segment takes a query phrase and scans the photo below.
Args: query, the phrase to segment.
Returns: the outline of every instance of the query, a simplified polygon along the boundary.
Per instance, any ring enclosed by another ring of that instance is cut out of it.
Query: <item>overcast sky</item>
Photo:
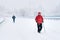
[[[11,12],[14,13],[16,11],[20,11],[20,9],[23,9],[24,10],[28,13],[29,12],[31,12],[31,14],[34,13],[38,13],[36,12],[41,11],[43,15],[48,16],[56,16],[60,15],[60,10],[59,12],[60,8],[60,0],[0,0],[0,12],[4,12],[4,13],[8,12],[7,13]],[[28,9],[29,11],[28,12],[27,11]],[[1,14],[2,13],[0,13],[0,14]]]

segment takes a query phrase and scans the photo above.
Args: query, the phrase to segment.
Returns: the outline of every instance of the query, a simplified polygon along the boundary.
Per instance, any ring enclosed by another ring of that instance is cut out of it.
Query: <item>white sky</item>
[[[9,9],[13,11],[15,9],[27,9],[25,8],[33,10],[31,11],[34,12],[34,10],[38,12],[38,11],[42,11],[43,14],[49,16],[49,15],[52,16],[56,15],[60,15],[59,9],[60,11],[59,7],[60,3],[60,0],[0,0],[0,7],[1,5],[0,9],[4,9],[2,11],[5,9],[3,8],[8,9]],[[55,14],[55,12],[56,12],[56,13]]]

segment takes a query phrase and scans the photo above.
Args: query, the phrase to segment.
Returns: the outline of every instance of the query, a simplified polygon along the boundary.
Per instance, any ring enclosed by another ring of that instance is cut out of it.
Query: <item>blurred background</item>
[[[34,18],[40,10],[40,12],[41,12],[44,17],[60,17],[60,0],[0,0],[0,16],[3,17],[12,17],[10,16],[15,15],[19,17],[29,17],[27,18],[31,17],[29,18]]]

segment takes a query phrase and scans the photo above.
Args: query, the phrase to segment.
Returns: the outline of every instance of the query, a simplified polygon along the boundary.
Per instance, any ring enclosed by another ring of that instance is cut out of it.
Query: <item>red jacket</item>
[[[37,15],[39,16],[36,16],[35,20],[38,24],[42,24],[43,22],[43,17],[41,15]]]

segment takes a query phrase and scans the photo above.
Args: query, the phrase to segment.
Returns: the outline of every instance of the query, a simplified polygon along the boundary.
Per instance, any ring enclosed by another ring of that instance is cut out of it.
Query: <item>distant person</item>
[[[40,33],[42,29],[43,18],[40,11],[39,13],[38,11],[38,14],[35,19],[35,20],[37,24],[38,29],[38,33]]]
[[[15,18],[16,18],[13,14],[12,18],[14,23],[15,23]]]

